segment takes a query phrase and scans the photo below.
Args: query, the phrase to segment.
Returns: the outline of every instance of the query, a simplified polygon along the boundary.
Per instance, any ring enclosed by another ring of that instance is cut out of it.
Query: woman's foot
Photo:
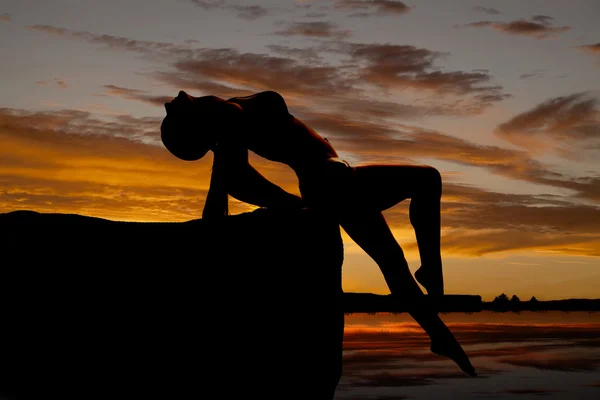
[[[477,374],[468,357],[456,339],[448,329],[447,333],[440,337],[432,338],[430,350],[434,353],[438,355],[447,357],[454,361],[462,370],[471,376],[476,378]]]
[[[436,296],[444,296],[443,278],[442,269],[434,270],[430,267],[421,266],[415,273],[415,278],[426,290],[429,295]]]

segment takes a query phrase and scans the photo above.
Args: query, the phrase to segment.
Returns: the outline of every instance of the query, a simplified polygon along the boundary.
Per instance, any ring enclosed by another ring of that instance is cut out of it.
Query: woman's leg
[[[472,376],[476,375],[474,368],[458,342],[436,312],[427,309],[422,302],[424,298],[421,290],[411,275],[402,250],[390,230],[382,214],[378,212],[358,210],[347,215],[342,216],[340,224],[348,234],[379,266],[390,289],[391,293],[412,303],[413,310],[409,313],[431,338],[431,350],[438,355],[449,357],[464,371]]]
[[[356,167],[352,183],[351,195],[355,199],[348,199],[362,210],[377,211],[382,211],[391,207],[407,198],[411,199],[409,209],[409,219],[415,231],[422,267],[414,274],[417,279],[431,295],[444,295],[440,240],[441,232],[440,205],[442,190],[442,181],[439,172],[432,167],[415,165],[374,165]]]

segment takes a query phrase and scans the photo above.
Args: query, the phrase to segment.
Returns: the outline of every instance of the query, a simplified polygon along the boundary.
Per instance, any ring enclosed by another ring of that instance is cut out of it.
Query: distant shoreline
[[[482,301],[480,296],[472,295],[446,295],[439,304],[432,304],[438,311],[444,313],[469,313],[485,311],[500,312],[517,312],[526,311],[541,312],[552,311],[575,312],[600,312],[600,299],[574,299],[539,301],[497,302],[499,301],[486,302]],[[395,299],[393,295],[379,295],[368,293],[345,292],[343,296],[343,308],[345,314],[364,313],[372,314],[379,313],[402,313],[408,311],[409,305],[399,300]]]

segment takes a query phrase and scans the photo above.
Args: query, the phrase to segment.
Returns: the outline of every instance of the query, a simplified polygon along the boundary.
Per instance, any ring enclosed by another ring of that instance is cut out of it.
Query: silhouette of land
[[[61,398],[66,399],[172,399],[199,398],[214,391],[224,398],[258,397],[264,399],[331,399],[340,376],[344,317],[341,307],[341,272],[343,249],[339,226],[316,217],[307,210],[285,212],[260,209],[253,212],[228,217],[220,221],[195,220],[181,223],[127,223],[76,215],[44,214],[24,210],[0,215],[3,260],[0,274],[2,321],[0,332],[0,396],[19,399]]]
[[[574,299],[539,301],[521,301],[517,302],[508,300],[504,302],[500,301],[484,302],[479,295],[445,295],[442,301],[435,303],[436,310],[443,313],[458,312],[470,313],[484,311],[507,312],[532,311],[555,311],[574,312],[578,311],[589,312],[600,311],[600,299]],[[346,314],[359,313],[378,313],[382,312],[399,313],[408,312],[408,305],[398,301],[391,295],[379,295],[368,293],[353,293],[345,292],[343,296],[343,309]]]
[[[557,300],[541,301],[537,300],[531,301],[501,301],[483,302],[483,310],[499,312],[539,311],[553,311],[574,312],[578,311],[589,312],[593,312],[600,311],[600,299],[566,299],[562,300]]]
[[[397,299],[394,295],[379,295],[368,293],[356,293],[346,292],[343,296],[343,306],[344,312],[348,314],[355,313],[369,313],[388,312],[395,313],[408,312],[410,305]],[[476,295],[444,295],[441,301],[430,304],[439,312],[477,312],[483,310],[483,304],[481,296]]]

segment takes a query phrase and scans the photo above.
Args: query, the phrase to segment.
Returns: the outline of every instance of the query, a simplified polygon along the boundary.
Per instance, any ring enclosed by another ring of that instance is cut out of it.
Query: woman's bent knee
[[[442,178],[440,172],[435,168],[431,166],[422,166],[422,191],[430,194],[441,195],[442,185]]]

